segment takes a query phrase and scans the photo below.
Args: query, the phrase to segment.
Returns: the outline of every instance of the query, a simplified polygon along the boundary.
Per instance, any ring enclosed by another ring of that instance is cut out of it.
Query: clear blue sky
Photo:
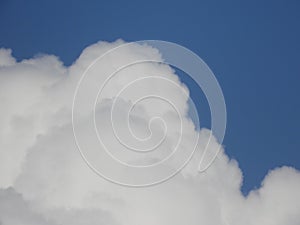
[[[106,1],[96,0],[92,1],[32,0],[23,1],[9,0],[0,0],[0,47],[12,48],[14,56],[18,59],[28,58],[40,53],[46,53],[58,55],[66,65],[71,64],[85,47],[100,40],[113,41],[119,38],[129,41],[148,39],[157,39],[175,42],[187,47],[197,53],[212,69],[219,81],[226,99],[228,114],[228,126],[224,144],[229,155],[237,159],[245,175],[243,190],[246,194],[251,189],[258,186],[268,170],[281,165],[289,165],[300,169],[300,102],[299,98],[300,72],[300,1],[293,0],[247,1]],[[201,99],[200,91],[187,78],[181,77],[190,86],[194,100]]]

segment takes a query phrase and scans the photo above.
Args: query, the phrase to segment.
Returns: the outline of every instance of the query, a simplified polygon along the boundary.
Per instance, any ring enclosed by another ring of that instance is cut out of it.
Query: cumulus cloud
[[[169,155],[177,145],[179,153],[156,171],[160,175],[179,165],[194,146],[195,141],[198,136],[200,141],[195,154],[188,165],[176,176],[162,184],[145,188],[133,188],[123,187],[106,181],[93,172],[85,162],[78,151],[73,135],[71,113],[74,93],[81,76],[92,62],[107,51],[124,43],[120,40],[113,43],[100,42],[86,48],[72,66],[66,67],[56,56],[44,55],[18,62],[11,56],[11,50],[0,49],[0,97],[2,105],[0,115],[0,225],[21,224],[64,224],[149,225],[216,224],[233,225],[237,224],[254,225],[298,225],[300,220],[300,172],[292,168],[284,167],[275,169],[266,176],[260,188],[252,191],[246,197],[241,193],[242,173],[236,161],[229,158],[215,138],[208,152],[214,152],[213,147],[222,149],[215,161],[204,174],[197,171],[199,160],[211,135],[210,131],[206,129],[197,130],[189,117],[188,90],[180,81],[172,68],[161,63],[144,63],[126,68],[113,77],[105,86],[97,103],[95,111],[95,120],[104,145],[124,162],[135,165],[155,163]],[[79,106],[85,109],[97,89],[104,83],[107,74],[132,60],[139,59],[163,60],[158,50],[149,46],[135,44],[107,57],[90,71],[91,77],[84,82],[85,104]],[[76,126],[80,133],[79,139],[90,149],[98,149],[100,144],[94,140],[95,133],[91,133],[88,126],[91,122],[92,108],[77,113]],[[103,159],[98,151],[86,152],[94,165],[102,166],[114,176],[133,180],[137,177],[126,177],[126,171],[121,175]],[[115,133],[129,145],[142,149],[147,149],[165,137],[158,149],[147,154],[130,151],[117,139]],[[134,105],[139,96],[154,94],[158,94],[173,103],[179,113],[169,103],[158,99],[146,99]],[[110,121],[110,111],[117,102],[114,114],[115,131]],[[145,75],[151,78],[138,83],[132,83]],[[129,120],[132,133],[128,132],[127,113],[131,109]],[[133,85],[116,97],[122,88],[129,84]],[[153,116],[163,118],[165,125],[159,118],[148,123]],[[168,79],[171,83],[158,80],[156,76]],[[182,125],[182,134],[178,131]],[[180,125],[178,113],[182,120]]]

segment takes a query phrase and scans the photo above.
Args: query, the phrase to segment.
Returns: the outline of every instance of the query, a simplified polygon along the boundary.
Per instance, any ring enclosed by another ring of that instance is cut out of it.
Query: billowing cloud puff
[[[117,41],[113,43],[100,42],[86,48],[73,65],[66,67],[56,56],[44,55],[18,62],[11,56],[11,50],[0,49],[0,97],[1,101],[0,122],[0,225],[37,224],[41,225],[76,224],[168,225],[196,224],[253,225],[298,225],[300,220],[300,172],[292,168],[284,167],[275,169],[266,176],[260,188],[252,191],[245,197],[241,192],[242,174],[236,161],[229,158],[215,139],[207,152],[214,152],[212,148],[222,149],[213,164],[203,173],[197,173],[199,160],[205,148],[205,144],[211,136],[211,132],[206,129],[197,130],[189,117],[188,90],[180,81],[172,68],[161,63],[144,63],[123,69],[106,84],[96,104],[95,113],[95,121],[103,143],[96,142],[88,127],[94,109],[86,108],[89,100],[94,98],[92,90],[101,87],[112,68],[117,68],[131,60],[143,58],[154,60],[163,60],[158,50],[149,46],[135,44],[107,57],[90,71],[91,75],[86,81],[84,90],[87,105],[81,104],[84,111],[77,114],[76,127],[80,133],[80,139],[88,149],[98,149],[103,152],[105,147],[122,161],[135,166],[153,164],[168,156],[177,146],[178,154],[153,173],[162,174],[182,163],[181,159],[195,147],[195,139],[200,138],[195,154],[186,167],[171,179],[161,184],[144,188],[129,188],[114,184],[100,177],[89,168],[78,150],[74,139],[71,115],[74,93],[82,75],[95,59],[114,47],[119,46],[124,41]],[[146,99],[135,105],[134,103],[139,97],[153,92],[171,101],[167,103],[161,99]],[[140,149],[147,149],[154,146],[163,140],[157,149],[146,154],[128,150],[121,142]],[[107,162],[97,155],[98,151],[84,152],[90,154],[88,160],[100,167]],[[115,177],[129,175],[123,170],[124,174],[107,164],[107,170]],[[113,125],[110,120],[111,111],[115,104]],[[124,86],[128,88],[117,97]],[[145,73],[148,78],[141,82]],[[131,83],[140,79],[140,83]],[[127,179],[135,180],[130,175]]]

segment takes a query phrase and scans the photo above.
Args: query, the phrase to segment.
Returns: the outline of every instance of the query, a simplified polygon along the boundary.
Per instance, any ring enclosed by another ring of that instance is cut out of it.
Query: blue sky
[[[300,73],[300,1],[294,1],[197,1],[85,1],[27,1],[1,0],[0,5],[0,47],[13,48],[13,55],[19,60],[41,53],[56,54],[67,65],[71,64],[85,47],[100,40],[111,41],[121,38],[127,41],[150,39],[166,40],[180,44],[194,51],[210,66],[222,87],[227,105],[228,119],[227,131],[224,142],[227,154],[237,159],[244,174],[244,184],[243,189],[245,193],[254,187],[258,187],[268,170],[282,165],[289,165],[300,169],[300,106],[299,95]],[[181,77],[191,89],[193,98],[202,101],[201,92],[189,79]]]

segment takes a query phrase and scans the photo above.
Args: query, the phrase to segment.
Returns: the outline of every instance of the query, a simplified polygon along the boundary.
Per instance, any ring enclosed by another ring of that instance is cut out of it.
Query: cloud
[[[45,55],[18,62],[11,56],[11,50],[1,49],[0,54],[0,97],[2,105],[0,113],[0,221],[1,225],[20,224],[107,224],[137,225],[216,224],[233,225],[237,224],[254,225],[260,224],[265,225],[298,225],[300,220],[300,172],[290,167],[276,168],[266,176],[260,188],[252,191],[246,197],[241,193],[242,173],[236,161],[229,158],[224,151],[214,138],[208,153],[220,146],[222,150],[215,161],[205,173],[197,173],[198,162],[212,133],[206,129],[196,130],[188,114],[188,89],[180,81],[172,68],[166,65],[157,63],[145,63],[125,68],[109,81],[101,94],[95,112],[96,124],[104,145],[115,155],[126,163],[136,165],[146,165],[157,162],[166,157],[178,146],[178,152],[152,174],[162,176],[183,162],[193,148],[198,135],[200,140],[194,156],[185,169],[168,181],[159,185],[145,188],[128,188],[113,184],[101,178],[88,167],[77,149],[72,130],[71,112],[73,98],[79,79],[86,69],[95,59],[111,49],[125,42],[119,40],[113,43],[100,42],[86,48],[72,66],[66,68],[56,56]],[[125,64],[129,61],[142,58],[159,60],[163,59],[158,50],[149,46],[133,45],[107,57],[90,71],[90,77],[84,81],[84,104],[80,105],[84,110],[78,112],[75,123],[80,133],[79,138],[84,147],[89,147],[85,151],[92,163],[114,177],[132,180],[142,178],[143,173],[130,178],[126,170],[120,172],[99,155],[103,150],[95,140],[95,133],[90,130],[92,109],[87,108],[89,101],[94,100],[94,91],[100,87],[111,70]],[[166,135],[158,149],[145,154],[129,151],[119,140],[137,148],[146,150],[152,147],[164,137],[164,131]],[[157,99],[147,99],[135,105],[134,102],[142,95],[159,94],[176,106],[177,111],[167,102]],[[110,121],[111,111],[115,102],[116,106],[113,115],[115,132]],[[128,132],[127,114],[131,110],[129,124],[132,133]],[[116,96],[127,84],[128,88],[117,99]],[[146,75],[148,78],[136,83],[130,83]],[[159,118],[149,123],[152,117],[160,117],[164,119],[165,125]],[[159,80],[157,76],[170,81]],[[148,140],[140,142],[137,138]],[[179,134],[180,126],[183,132]]]
[[[51,225],[54,223],[52,223],[46,219],[41,215],[35,212],[31,209],[30,208],[29,204],[22,198],[21,194],[17,193],[13,188],[8,188],[10,189],[1,189],[0,192],[0,206],[1,224],[5,225],[10,224],[34,224],[38,225],[39,224],[44,224]]]
[[[15,64],[16,62],[15,58],[10,54],[13,52],[9,49],[0,49],[0,66],[11,66]]]

